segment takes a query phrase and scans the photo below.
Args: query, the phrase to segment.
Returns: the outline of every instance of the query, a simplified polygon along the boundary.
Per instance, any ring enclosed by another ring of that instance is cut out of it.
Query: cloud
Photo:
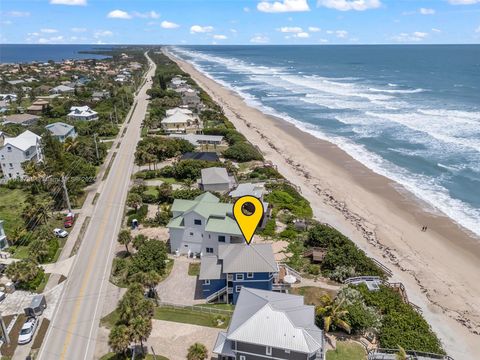
[[[317,6],[319,7],[321,6],[338,10],[343,11],[348,11],[352,10],[359,11],[363,11],[369,9],[379,8],[382,4],[380,0],[317,0]]]
[[[449,3],[453,5],[470,5],[478,3],[480,3],[480,0],[448,0]]]
[[[56,29],[48,28],[44,28],[40,30],[40,32],[45,33],[56,33],[59,31]]]
[[[391,39],[397,42],[419,42],[425,39],[429,34],[424,32],[416,31],[417,32],[409,33],[400,33],[400,34],[393,37]]]
[[[87,0],[50,0],[50,4],[56,5],[60,5],[79,6],[83,6],[87,5]]]
[[[315,27],[312,26],[308,27],[308,30],[311,32],[319,32],[322,30],[318,27]]]
[[[326,33],[330,35],[334,35],[338,38],[347,38],[348,36],[348,31],[344,30],[327,30]]]
[[[282,27],[276,30],[279,31],[283,33],[299,33],[303,31],[304,30],[300,27]]]
[[[480,33],[480,26],[478,26],[475,30],[476,33]]]
[[[30,12],[18,11],[10,11],[2,13],[3,16],[14,17],[27,17],[31,15]]]
[[[310,34],[309,36],[309,33],[305,32],[301,32],[296,34],[293,36],[300,38],[309,38]]]
[[[157,19],[161,16],[158,13],[152,10],[152,11],[147,12],[143,13],[134,11],[132,14],[132,16],[140,18],[153,19]]]
[[[251,43],[255,43],[260,44],[268,43],[269,42],[269,38],[266,36],[261,35],[257,35],[253,37],[250,40]]]
[[[431,15],[435,14],[436,11],[434,9],[428,8],[420,8],[419,11],[420,14],[425,15]]]
[[[128,12],[121,10],[117,9],[117,10],[110,11],[107,15],[108,18],[125,19],[131,19],[132,17]]]
[[[84,32],[88,31],[87,30],[86,28],[74,27],[70,29],[73,32],[79,33]]]
[[[191,34],[202,33],[206,33],[214,31],[212,26],[207,26],[193,25],[192,27],[191,25],[190,32]]]
[[[243,10],[245,12],[250,12],[250,8],[248,7],[244,7]]]
[[[309,4],[308,6],[307,0],[283,0],[281,1],[276,1],[272,2],[268,1],[262,1],[257,4],[257,10],[263,12],[272,13],[295,12],[299,12],[310,11]]]
[[[181,25],[176,24],[176,23],[164,20],[164,21],[161,22],[160,26],[165,29],[174,29],[179,27]]]
[[[95,37],[93,38],[99,39],[97,38],[108,37],[113,36],[113,32],[109,30],[99,30],[95,32],[93,36]]]
[[[443,32],[441,30],[436,28],[432,28],[432,30],[431,28],[432,32],[439,33]]]
[[[58,36],[46,38],[39,38],[37,39],[37,43],[41,44],[45,44],[60,43],[64,42],[64,37],[60,35]]]
[[[213,38],[217,40],[226,40],[227,38],[227,36],[220,34],[217,34],[213,35]]]

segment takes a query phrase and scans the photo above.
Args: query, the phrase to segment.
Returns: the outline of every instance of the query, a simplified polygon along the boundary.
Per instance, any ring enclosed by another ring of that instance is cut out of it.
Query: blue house
[[[239,295],[242,287],[254,288],[271,291],[275,280],[279,272],[279,268],[275,260],[271,244],[254,244],[248,245],[243,243],[241,244],[219,244],[218,251],[218,255],[207,255],[202,257],[199,278],[202,284],[202,289],[203,297],[209,302],[224,302],[232,304],[236,304]]]

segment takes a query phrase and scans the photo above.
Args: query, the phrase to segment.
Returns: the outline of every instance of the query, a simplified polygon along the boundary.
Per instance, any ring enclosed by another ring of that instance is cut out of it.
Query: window
[[[12,149],[9,145],[9,147],[7,147],[7,151],[10,152],[12,151]]]
[[[290,350],[289,349],[285,349],[285,353],[289,354],[290,352]]]
[[[266,355],[272,355],[272,347],[267,346],[266,349]]]
[[[252,272],[248,272],[250,273],[247,273],[247,278],[251,278],[250,279],[254,277],[254,274]]]
[[[236,280],[244,280],[244,274],[236,274]]]
[[[197,225],[202,225],[202,223],[201,219],[194,219],[194,224]]]
[[[207,247],[206,250],[207,253],[213,253],[213,248]]]
[[[218,237],[218,241],[221,242],[225,243],[224,242],[226,241],[226,237],[222,235],[219,235]]]
[[[204,280],[204,285],[210,285],[210,280]]]
[[[238,285],[235,287],[235,292],[239,293],[241,290],[242,286]]]
[[[193,232],[190,232],[190,236],[193,236],[194,235]]]
[[[244,355],[240,355],[239,360],[246,360],[246,357]]]

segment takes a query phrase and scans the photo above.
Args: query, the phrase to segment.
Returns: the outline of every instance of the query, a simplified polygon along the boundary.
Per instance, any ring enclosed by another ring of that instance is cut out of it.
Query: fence
[[[183,309],[196,312],[213,314],[226,315],[230,316],[233,314],[233,310],[224,309],[216,308],[218,307],[213,307],[197,305],[198,306],[188,305],[176,304],[165,302],[159,302],[158,304],[160,308],[161,307],[177,309]]]
[[[447,355],[438,354],[422,352],[406,350],[408,360],[425,360],[429,359],[444,360],[454,360],[453,358]],[[372,350],[368,353],[368,360],[389,360],[396,359],[396,355],[399,350],[397,349],[385,349],[380,348]]]

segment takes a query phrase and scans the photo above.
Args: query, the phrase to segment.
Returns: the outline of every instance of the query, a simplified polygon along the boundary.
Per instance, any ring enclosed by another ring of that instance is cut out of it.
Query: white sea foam
[[[368,90],[372,92],[383,92],[391,94],[410,94],[419,93],[427,91],[428,90],[420,88],[414,89],[396,89],[398,90],[385,89],[369,88]]]

